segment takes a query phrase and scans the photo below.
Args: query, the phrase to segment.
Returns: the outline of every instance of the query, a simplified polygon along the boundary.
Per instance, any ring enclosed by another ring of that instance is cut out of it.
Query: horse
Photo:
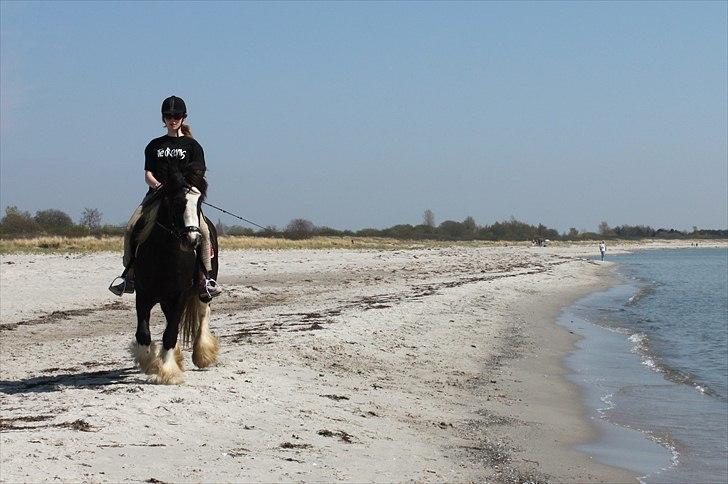
[[[204,368],[214,364],[218,359],[219,340],[209,329],[210,305],[201,300],[196,282],[198,275],[198,253],[202,244],[199,222],[202,215],[201,206],[207,192],[207,183],[204,177],[204,167],[193,165],[167,167],[165,184],[152,197],[142,219],[137,225],[139,237],[143,241],[138,245],[133,263],[135,275],[137,330],[130,349],[135,362],[142,371],[150,376],[155,384],[179,384],[183,382],[184,362],[178,339],[181,325],[182,331],[182,344],[193,347],[192,360],[197,367]],[[166,323],[161,348],[152,341],[149,327],[150,313],[155,304],[160,304]],[[214,225],[205,217],[209,229],[213,254],[217,256],[217,236]],[[218,266],[217,257],[213,257],[210,277],[217,278]]]

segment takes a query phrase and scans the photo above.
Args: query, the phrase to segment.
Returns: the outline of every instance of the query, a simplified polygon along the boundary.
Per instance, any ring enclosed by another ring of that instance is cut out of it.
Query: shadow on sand
[[[138,383],[139,372],[132,367],[119,369],[68,373],[51,376],[40,376],[18,380],[0,380],[0,393],[8,394],[53,392],[58,391],[65,387],[84,388],[96,388],[119,384]]]

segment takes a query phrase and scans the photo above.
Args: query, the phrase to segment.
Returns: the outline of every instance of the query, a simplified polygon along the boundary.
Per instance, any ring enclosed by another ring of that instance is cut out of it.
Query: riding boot
[[[200,268],[197,272],[197,285],[201,302],[209,303],[213,298],[222,294],[222,290],[217,282],[212,278],[205,276],[205,272]]]
[[[202,237],[202,241],[200,245],[198,263],[199,267],[198,274],[198,284],[200,299],[204,302],[209,302],[215,297],[221,294],[222,290],[218,283],[213,278],[209,277],[212,267],[211,259],[212,255],[210,231],[205,218],[201,213],[199,226]]]

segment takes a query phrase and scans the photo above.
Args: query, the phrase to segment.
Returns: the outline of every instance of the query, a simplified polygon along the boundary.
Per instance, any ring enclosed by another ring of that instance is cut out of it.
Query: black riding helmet
[[[187,115],[186,106],[184,100],[179,97],[173,95],[167,98],[163,101],[161,109],[162,115],[166,115],[170,114],[177,115]]]

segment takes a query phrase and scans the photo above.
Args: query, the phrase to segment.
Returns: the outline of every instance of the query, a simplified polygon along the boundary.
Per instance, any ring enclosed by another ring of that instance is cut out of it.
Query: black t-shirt
[[[178,137],[173,137],[165,135],[150,141],[145,150],[145,165],[144,170],[152,172],[156,179],[161,183],[165,183],[168,166],[173,163],[180,164],[198,164],[205,170],[205,161],[203,149],[199,143],[192,138],[184,136]]]

